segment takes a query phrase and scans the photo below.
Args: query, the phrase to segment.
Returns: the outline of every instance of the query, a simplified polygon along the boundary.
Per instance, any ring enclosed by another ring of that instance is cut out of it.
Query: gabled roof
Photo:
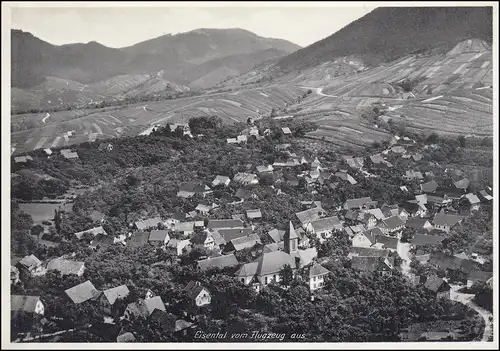
[[[474,270],[469,274],[467,279],[469,280],[482,282],[486,282],[493,277],[493,272],[480,271]]]
[[[151,218],[135,222],[135,225],[138,230],[143,230],[155,227],[159,226],[158,225],[158,223],[163,223],[160,217],[153,217],[155,218]]]
[[[251,198],[253,194],[253,192],[247,189],[241,188],[239,189],[238,189],[235,195],[235,197],[239,198],[244,200],[247,199]]]
[[[259,264],[259,262],[255,261],[256,262],[247,263],[242,265],[240,269],[234,275],[241,278],[246,277],[251,277],[255,275],[256,275]]]
[[[84,262],[69,260],[57,258],[50,261],[47,266],[47,271],[51,270],[55,270],[60,272],[62,275],[77,274],[84,266]]]
[[[22,311],[28,313],[34,313],[36,308],[37,303],[40,301],[40,297],[38,296],[14,295],[11,295],[11,311]]]
[[[465,197],[471,205],[475,204],[480,203],[480,199],[474,194],[473,193],[469,193],[465,195]]]
[[[319,264],[314,264],[309,270],[309,277],[312,278],[312,277],[324,275],[329,273],[331,272]]]
[[[376,235],[375,237],[376,243],[380,243],[384,245],[386,248],[391,249],[397,250],[398,245],[399,243],[399,239],[396,237],[387,236],[383,235]]]
[[[445,291],[450,290],[450,287],[443,279],[433,275],[428,277],[423,285],[425,288],[431,291],[436,292]]]
[[[413,214],[417,213],[420,210],[421,206],[417,203],[409,202],[407,201],[400,204],[400,207],[408,212],[408,213]]]
[[[468,187],[470,182],[469,181],[467,178],[464,178],[454,183],[455,187],[459,189],[467,190]]]
[[[174,227],[174,231],[181,232],[192,232],[194,229],[194,221],[190,221],[188,222],[181,222],[175,223]]]
[[[184,290],[186,291],[187,295],[190,299],[195,299],[203,290],[204,289],[206,290],[199,281],[191,281],[185,286]]]
[[[285,265],[289,265],[292,269],[296,268],[295,259],[290,255],[285,252],[281,251],[276,251],[268,253],[264,253],[260,258],[255,261],[258,262],[257,275],[261,276],[278,273]]]
[[[418,179],[422,179],[424,178],[421,172],[417,171],[409,170],[407,170],[405,174],[405,175],[407,178]]]
[[[160,296],[155,296],[150,298],[144,299],[144,302],[148,311],[149,311],[149,314],[152,314],[155,309],[161,310],[162,311],[166,311],[165,306]]]
[[[313,247],[305,249],[301,249],[293,253],[292,254],[291,256],[299,259],[300,265],[301,267],[307,266],[312,263],[315,258],[317,258],[318,254],[316,247]]]
[[[486,200],[489,201],[493,200],[493,197],[484,190],[482,190],[478,193]]]
[[[247,209],[246,214],[249,219],[255,219],[262,218],[261,210],[259,209],[254,209],[252,210],[248,210]]]
[[[357,182],[351,175],[346,172],[337,172],[336,171],[335,176],[343,180],[344,181],[346,181],[353,185],[357,184]]]
[[[230,182],[230,178],[226,176],[218,175],[213,179],[212,185],[217,186],[215,185],[221,184],[225,184],[229,182]]]
[[[261,242],[259,236],[255,234],[251,234],[251,235],[231,240],[232,245],[236,251],[240,251],[246,248],[250,248],[254,246],[254,245],[258,243],[260,244]]]
[[[125,285],[121,285],[116,287],[108,289],[103,291],[104,296],[105,296],[110,304],[113,305],[118,298],[122,299],[126,297],[130,292],[127,286]]]
[[[149,241],[159,241],[164,242],[165,240],[165,239],[169,238],[168,230],[152,230],[149,236]]]
[[[315,232],[327,230],[339,229],[342,227],[342,223],[337,216],[331,216],[333,217],[324,218],[314,221],[310,222]]]
[[[253,230],[250,228],[244,228],[240,229],[220,229],[216,230],[224,239],[227,242],[231,241],[231,240],[243,237],[245,237],[253,233]]]
[[[280,230],[276,229],[274,229],[270,231],[269,230],[268,234],[274,242],[274,243],[278,243],[283,241],[284,239],[285,231]]]
[[[411,244],[417,246],[429,245],[433,245],[433,246],[441,244],[441,242],[446,238],[442,236],[431,235],[419,234],[415,234],[411,240],[410,241]]]
[[[128,243],[127,241],[127,246],[132,247],[140,247],[146,245],[148,242],[150,233],[148,232],[139,231],[134,233],[129,237]]]
[[[32,254],[33,255],[26,256],[19,261],[18,264],[19,264],[29,269],[29,268],[36,267],[40,266],[42,263],[36,256]]]
[[[405,224],[406,227],[408,228],[419,229],[423,229],[426,223],[427,223],[431,224],[429,220],[425,218],[411,217],[413,218],[409,218]]]
[[[243,223],[241,220],[229,219],[220,219],[216,220],[214,219],[210,219],[208,223],[207,228],[214,229],[243,229],[244,227]]]
[[[96,298],[100,293],[89,280],[88,280],[64,291],[67,295],[75,304],[79,304],[88,301],[88,300]]]
[[[299,220],[302,224],[319,219],[320,215],[320,214],[323,210],[320,208],[313,208],[307,210],[295,213],[295,214]]]
[[[221,268],[230,267],[238,265],[238,262],[236,258],[233,254],[229,254],[231,255],[224,255],[217,257],[197,261],[198,265],[198,267],[202,270],[206,270],[212,268]]]
[[[252,174],[243,172],[239,172],[241,173],[237,173],[233,178],[233,181],[238,183],[247,184],[251,183],[257,180],[258,182],[258,178],[256,174]]]
[[[290,134],[292,133],[289,127],[284,127],[282,128],[281,129],[284,134]]]
[[[396,229],[402,226],[404,226],[405,223],[403,222],[399,216],[393,216],[383,220],[383,222],[388,229]]]
[[[263,253],[270,252],[272,252],[284,249],[283,241],[279,243],[274,243],[266,244],[263,248]]]
[[[442,213],[444,212],[439,212],[434,216],[433,223],[434,225],[445,226],[453,227],[464,219],[464,217],[462,216],[448,214]]]
[[[350,250],[350,256],[365,256],[384,257],[388,257],[389,253],[389,250],[385,249],[370,248],[362,247],[351,247]]]
[[[375,256],[353,256],[351,259],[351,268],[362,271],[368,272],[372,272],[378,270],[392,270],[393,267],[391,262],[386,258],[379,257]]]
[[[364,198],[360,198],[350,199],[346,200],[346,201],[344,205],[349,209],[359,208],[363,206],[367,203],[372,201],[373,200],[369,197],[362,197]]]
[[[377,208],[373,209],[369,209],[364,211],[367,212],[373,215],[377,220],[381,220],[385,219],[385,215],[383,214],[381,209],[380,208]]]
[[[226,240],[225,239],[219,232],[220,231],[214,230],[216,231],[211,232],[213,238],[215,242],[215,245],[218,246],[226,244]]]
[[[436,191],[438,187],[438,185],[436,181],[432,180],[432,181],[427,182],[420,185],[422,191],[426,192],[427,193],[432,193]]]
[[[93,228],[79,232],[74,234],[80,240],[84,233],[89,233],[93,235],[94,237],[98,234],[102,234],[107,235],[106,231],[104,230],[102,226],[98,226],[98,227]]]

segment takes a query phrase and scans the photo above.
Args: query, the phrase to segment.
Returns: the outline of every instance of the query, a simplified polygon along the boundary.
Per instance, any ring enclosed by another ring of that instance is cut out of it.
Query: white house
[[[309,270],[309,281],[310,291],[313,291],[323,287],[324,283],[324,277],[331,272],[322,266],[318,264],[314,264]]]
[[[195,305],[199,307],[204,306],[210,304],[211,300],[211,295],[209,291],[201,285],[201,283],[197,281],[190,281],[184,289],[187,293],[188,297],[193,301]]]
[[[15,313],[22,312],[32,314],[44,315],[44,305],[38,296],[15,295],[11,295],[11,312]]]

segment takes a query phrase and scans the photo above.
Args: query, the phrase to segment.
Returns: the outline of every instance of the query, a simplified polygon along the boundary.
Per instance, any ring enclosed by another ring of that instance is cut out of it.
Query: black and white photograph
[[[74,347],[132,349],[148,347],[173,348],[385,348],[498,349],[498,3],[402,2],[102,2],[2,2],[2,345],[2,349]]]

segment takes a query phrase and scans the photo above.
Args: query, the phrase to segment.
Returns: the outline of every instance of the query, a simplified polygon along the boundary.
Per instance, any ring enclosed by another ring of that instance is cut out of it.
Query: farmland
[[[19,203],[19,208],[24,212],[28,214],[33,218],[34,224],[42,224],[43,221],[50,220],[54,219],[54,211],[60,209],[61,203],[46,203],[34,202],[32,203]]]

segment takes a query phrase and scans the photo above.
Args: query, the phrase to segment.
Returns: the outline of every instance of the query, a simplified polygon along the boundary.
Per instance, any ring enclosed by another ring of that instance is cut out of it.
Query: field
[[[34,224],[42,224],[43,221],[48,220],[52,220],[54,217],[54,211],[60,208],[61,204],[55,203],[19,203],[19,206],[22,211],[28,214],[33,218]]]

